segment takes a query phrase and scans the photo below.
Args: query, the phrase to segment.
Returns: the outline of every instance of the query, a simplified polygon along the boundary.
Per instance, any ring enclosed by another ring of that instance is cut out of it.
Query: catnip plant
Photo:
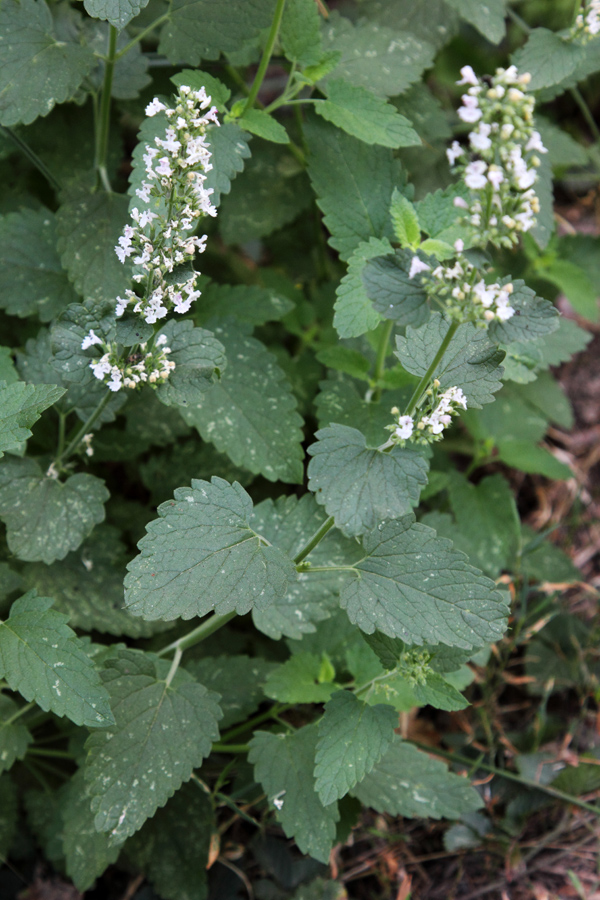
[[[464,777],[411,741],[400,725],[417,706],[453,712],[469,705],[464,692],[507,629],[511,603],[505,572],[526,599],[549,574],[535,567],[536,542],[524,532],[508,481],[497,471],[471,483],[468,476],[491,461],[558,479],[570,473],[540,442],[562,396],[547,370],[585,345],[587,335],[531,287],[527,259],[552,282],[551,163],[556,127],[538,122],[536,102],[555,46],[541,60],[535,31],[507,65],[488,75],[461,61],[456,112],[445,111],[421,76],[432,68],[440,43],[424,20],[412,34],[400,5],[360,3],[356,20],[309,0],[233,0],[224,15],[211,3],[140,4],[86,0],[82,7],[35,0],[0,0],[0,82],[1,166],[23,168],[1,221],[0,285],[6,346],[0,347],[0,518],[4,524],[0,566],[0,772],[0,856],[11,852],[20,795],[29,827],[48,858],[84,892],[114,863],[143,873],[164,900],[207,898],[219,841],[235,821],[261,835],[274,825],[318,866],[346,839],[364,807],[395,816],[457,819],[483,807],[482,794]],[[593,1],[557,40],[584,58],[595,29]],[[461,18],[481,29],[479,17],[450,2],[440,4],[450,41]],[[504,36],[503,2],[496,0],[485,34],[498,42]],[[74,130],[72,154],[51,144],[62,123]],[[534,407],[539,425],[521,434],[511,420]],[[426,145],[436,158],[432,181],[420,156]],[[497,419],[488,413],[498,392],[507,398]],[[16,76],[35,59],[31,80]]]

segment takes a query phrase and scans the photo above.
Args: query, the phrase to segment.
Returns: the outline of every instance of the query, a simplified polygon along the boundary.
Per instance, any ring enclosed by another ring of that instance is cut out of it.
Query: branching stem
[[[176,656],[186,650],[204,640],[225,625],[236,616],[236,612],[232,612],[221,616],[214,615],[205,621],[185,635],[168,645],[158,651],[158,656],[162,657],[174,651]]]
[[[404,412],[405,415],[412,415],[423,393],[426,389],[434,374],[459,326],[459,322],[452,322],[433,360],[414,391]]]
[[[334,517],[329,517],[299,552],[294,558],[293,562],[297,565],[303,561],[309,554],[320,542],[334,525]]]
[[[102,398],[88,418],[79,429],[62,454],[58,455],[54,462],[55,467],[58,469],[77,449],[83,438],[90,430],[109,402],[112,392],[109,390]]]

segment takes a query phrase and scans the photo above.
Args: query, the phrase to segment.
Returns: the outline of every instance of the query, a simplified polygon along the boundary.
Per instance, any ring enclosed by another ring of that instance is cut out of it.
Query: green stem
[[[240,753],[249,753],[249,744],[230,744],[216,743],[212,745],[212,751],[216,752],[237,754]]]
[[[294,563],[298,564],[304,560],[309,554],[320,542],[334,525],[334,517],[329,517],[293,559]]]
[[[182,658],[183,652],[181,646],[175,647],[175,652],[169,672],[166,679],[166,686],[169,687],[176,673]]]
[[[378,402],[381,396],[381,388],[379,384],[385,370],[385,364],[388,348],[389,340],[393,331],[394,323],[392,320],[388,320],[383,326],[380,338],[375,365],[374,380],[375,386],[375,390],[373,394],[373,401]]]
[[[32,163],[44,176],[53,188],[57,191],[61,190],[62,186],[58,179],[53,175],[40,158],[22,139],[15,134],[11,128],[2,125],[0,127],[3,133],[12,140],[15,144]]]
[[[115,55],[115,61],[119,60],[127,53],[138,43],[163,23],[169,19],[170,13],[167,13],[160,16],[141,31]]]
[[[600,130],[588,105],[580,91],[577,87],[575,87],[570,89],[570,94],[578,106],[591,132],[596,143],[600,143]]]
[[[509,6],[506,11],[509,17],[525,34],[529,35],[533,30],[522,17],[518,14]]]
[[[236,616],[236,611],[220,616],[214,615],[202,623],[187,634],[158,651],[158,656],[162,657],[174,651],[176,655],[181,653],[204,640],[225,625]]]
[[[3,726],[8,726],[12,724],[31,709],[37,705],[33,701],[19,708],[13,715],[3,722]]]
[[[51,758],[68,759],[72,760],[75,759],[75,755],[67,751],[42,749],[34,746],[27,751],[28,755],[31,756],[47,757]]]
[[[245,104],[244,110],[246,111],[252,108],[256,99],[261,86],[267,71],[277,37],[282,18],[286,0],[277,0],[275,12],[267,40],[259,66]]]
[[[415,389],[404,412],[405,415],[412,415],[424,391],[427,387],[437,367],[441,361],[451,341],[459,326],[459,322],[452,322],[449,327],[448,331],[428,369]]]
[[[54,464],[57,468],[73,454],[78,447],[84,435],[88,433],[108,403],[113,392],[108,391],[99,402],[84,424],[79,429],[62,454],[56,457]]]
[[[520,784],[530,789],[538,790],[564,802],[575,805],[592,813],[600,818],[600,807],[592,805],[556,788],[538,783],[517,774],[458,754],[445,751],[411,739],[412,744],[429,753],[459,764],[484,770],[500,777]]]
[[[282,713],[291,708],[294,704],[276,704],[265,712],[257,715],[251,719],[229,730],[221,736],[221,741],[225,743],[251,729],[265,721],[276,718]]]
[[[99,115],[99,126],[97,135],[96,156],[95,166],[100,181],[107,192],[112,191],[106,167],[110,126],[111,94],[116,55],[117,30],[112,24],[109,28],[109,43],[108,52],[105,62],[105,67]]]

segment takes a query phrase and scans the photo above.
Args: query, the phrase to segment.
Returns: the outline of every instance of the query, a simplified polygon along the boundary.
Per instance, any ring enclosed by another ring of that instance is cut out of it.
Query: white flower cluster
[[[579,39],[580,43],[585,44],[600,33],[600,0],[589,0],[584,10],[576,16],[575,23],[571,31],[571,38]]]
[[[219,125],[216,106],[210,108],[211,100],[204,88],[195,91],[186,86],[180,86],[174,107],[168,107],[156,98],[146,108],[146,114],[151,117],[163,111],[170,122],[163,135],[154,139],[155,147],[147,147],[144,157],[146,176],[135,193],[141,200],[161,213],[133,208],[130,214],[134,224],[125,226],[115,251],[122,264],[131,256],[136,269],[132,279],[142,285],[143,294],[139,297],[133,290],[127,290],[124,297],[118,297],[115,313],[118,318],[129,308],[152,324],[165,317],[172,310],[185,314],[201,293],[195,289],[195,274],[179,281],[171,275],[177,267],[192,261],[196,252],[203,252],[206,245],[206,235],[200,237],[192,235],[202,215],[216,216],[216,209],[211,203],[212,190],[205,187],[206,175],[212,168],[210,161],[211,153],[206,141],[206,130],[210,124]]]
[[[441,393],[437,391],[440,385],[439,379],[434,379],[432,387],[427,390],[428,402],[418,417],[407,415],[401,415],[397,407],[392,408],[391,412],[397,419],[395,423],[385,427],[391,432],[390,443],[403,445],[408,439],[418,443],[430,443],[440,439],[444,430],[452,421],[452,417],[456,415],[459,408],[467,409],[467,400],[461,388],[454,386]]]
[[[540,203],[534,189],[540,162],[539,154],[547,153],[539,134],[533,127],[534,98],[526,93],[531,76],[527,73],[519,75],[515,66],[497,70],[494,76],[486,81],[478,79],[470,65],[461,69],[460,85],[469,85],[462,99],[463,104],[457,111],[462,121],[474,126],[469,135],[469,149],[454,141],[446,153],[450,163],[462,175],[471,195],[468,201],[459,196],[455,200],[455,205],[468,211],[466,222],[471,225],[479,243],[490,241],[496,245],[509,247],[517,242],[519,233],[529,231],[535,224]]]
[[[166,335],[160,335],[154,342],[153,348],[149,350],[146,342],[139,345],[139,352],[134,352],[124,360],[119,355],[117,343],[106,344],[92,329],[84,338],[81,345],[82,351],[98,344],[104,352],[102,356],[91,361],[90,366],[96,378],[104,382],[111,391],[116,392],[123,387],[133,389],[146,383],[156,386],[165,382],[177,365],[167,357],[173,351],[166,345],[167,341]]]
[[[417,256],[413,257],[409,273],[409,279],[421,274],[421,283],[429,296],[440,300],[445,314],[457,321],[484,325],[497,319],[503,321],[510,319],[515,313],[515,309],[510,305],[510,295],[514,292],[512,283],[501,285],[497,283],[487,284],[481,277],[481,272],[462,255],[463,245],[462,241],[457,241],[455,245],[459,258],[451,265],[439,265],[433,269]]]

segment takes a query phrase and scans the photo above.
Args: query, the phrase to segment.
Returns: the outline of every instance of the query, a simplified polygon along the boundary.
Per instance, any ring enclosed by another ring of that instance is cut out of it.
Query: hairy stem
[[[235,611],[221,616],[214,615],[205,621],[185,635],[168,645],[158,651],[158,656],[162,657],[174,651],[176,655],[179,654],[204,640],[225,625],[236,616]]]
[[[108,192],[112,190],[109,179],[106,166],[110,128],[111,95],[116,55],[117,29],[112,24],[109,28],[109,43],[107,56],[105,60],[105,67],[100,106],[97,136],[95,168],[98,174],[99,181]]]
[[[285,0],[277,0],[276,9],[262,57],[252,85],[249,92],[244,109],[246,111],[253,107],[267,71],[277,37],[282,18],[285,5]]]
[[[334,517],[329,517],[294,558],[294,562],[296,565],[302,562],[309,554],[320,542],[334,525]]]
[[[30,148],[28,144],[15,134],[11,128],[1,125],[0,128],[5,135],[11,139],[14,143],[41,173],[56,191],[61,190],[62,186],[58,179],[52,174],[45,164],[35,152]]]
[[[434,374],[459,326],[459,322],[452,322],[449,327],[448,331],[441,344],[435,356],[426,372],[415,389],[404,412],[405,415],[412,415],[423,393],[426,389],[433,375]]]

